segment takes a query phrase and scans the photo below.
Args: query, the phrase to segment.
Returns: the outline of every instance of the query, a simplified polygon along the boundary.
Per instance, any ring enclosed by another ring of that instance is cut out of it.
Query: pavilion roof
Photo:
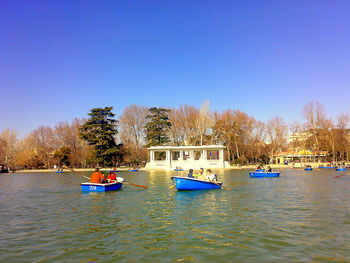
[[[158,150],[160,151],[165,150],[215,150],[224,149],[227,147],[223,145],[203,145],[201,146],[156,146],[150,147],[147,149],[151,151]]]
[[[290,149],[273,154],[273,156],[298,156],[302,157],[305,156],[320,155],[324,156],[327,155],[328,152],[326,151],[318,151],[320,152],[299,148],[290,148]]]

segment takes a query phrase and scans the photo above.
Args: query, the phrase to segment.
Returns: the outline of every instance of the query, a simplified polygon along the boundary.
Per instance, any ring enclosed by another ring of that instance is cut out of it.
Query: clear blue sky
[[[41,125],[53,125],[62,120],[71,120],[75,117],[84,117],[91,107],[114,105],[117,115],[129,104],[141,104],[149,106],[177,107],[183,104],[190,104],[198,107],[205,100],[211,100],[212,110],[241,109],[257,119],[265,121],[277,115],[282,116],[289,123],[302,118],[301,113],[302,106],[310,100],[317,100],[326,106],[328,113],[334,117],[340,113],[350,113],[350,1],[329,0],[289,1],[280,0],[270,1],[229,0],[215,1],[200,0],[196,1],[101,1],[48,0],[34,1],[0,0],[0,129],[13,128],[24,134]]]

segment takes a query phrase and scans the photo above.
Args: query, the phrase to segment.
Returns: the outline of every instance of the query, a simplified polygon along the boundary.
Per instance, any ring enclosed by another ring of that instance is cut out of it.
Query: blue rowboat
[[[306,171],[312,171],[314,169],[309,167],[304,169]]]
[[[55,171],[55,173],[64,173],[64,171]]]
[[[192,178],[180,177],[175,176],[171,178],[177,190],[206,190],[217,189],[221,189],[222,183],[214,183],[202,180]]]
[[[174,169],[174,171],[183,171],[183,169]]]
[[[320,166],[317,168],[322,169],[336,169],[336,167],[331,166],[333,167],[329,166]]]
[[[136,172],[140,170],[138,169],[131,169],[133,170],[129,170],[129,172]]]
[[[249,175],[250,173],[250,177],[258,178],[267,177],[279,177],[280,173],[278,172],[250,172]]]
[[[81,187],[82,191],[95,192],[101,192],[114,191],[118,190],[122,188],[123,183],[116,182],[104,184],[98,183],[93,183],[88,182],[84,183],[81,183]]]
[[[118,170],[110,170],[110,172],[121,172]]]
[[[340,168],[336,168],[336,171],[346,171],[346,168],[342,167]]]
[[[263,169],[256,169],[255,172],[262,172],[266,170]]]

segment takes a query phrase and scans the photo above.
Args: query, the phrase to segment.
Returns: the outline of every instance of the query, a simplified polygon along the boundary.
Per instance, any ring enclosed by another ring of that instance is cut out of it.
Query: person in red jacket
[[[99,172],[99,168],[96,168],[94,173],[91,175],[90,182],[93,183],[104,183],[105,179],[105,176],[101,173]]]
[[[116,177],[117,177],[115,173],[112,171],[110,171],[108,177],[107,178],[108,182],[115,181],[116,181]]]

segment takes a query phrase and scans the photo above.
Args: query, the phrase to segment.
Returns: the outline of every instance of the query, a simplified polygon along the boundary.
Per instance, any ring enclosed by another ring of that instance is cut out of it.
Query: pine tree
[[[171,126],[171,122],[169,120],[168,113],[171,111],[163,108],[159,108],[153,107],[149,109],[149,113],[150,114],[145,117],[149,120],[148,121],[145,125],[146,135],[147,146],[156,146],[163,145],[169,142],[168,132]]]
[[[90,117],[80,129],[80,135],[89,145],[93,145],[94,149],[95,161],[100,164],[109,166],[113,165],[113,162],[115,159],[120,157],[120,147],[116,146],[115,137],[118,132],[116,127],[118,122],[114,119],[115,115],[112,111],[113,107],[106,107],[104,108],[95,108],[91,109],[89,115]]]

